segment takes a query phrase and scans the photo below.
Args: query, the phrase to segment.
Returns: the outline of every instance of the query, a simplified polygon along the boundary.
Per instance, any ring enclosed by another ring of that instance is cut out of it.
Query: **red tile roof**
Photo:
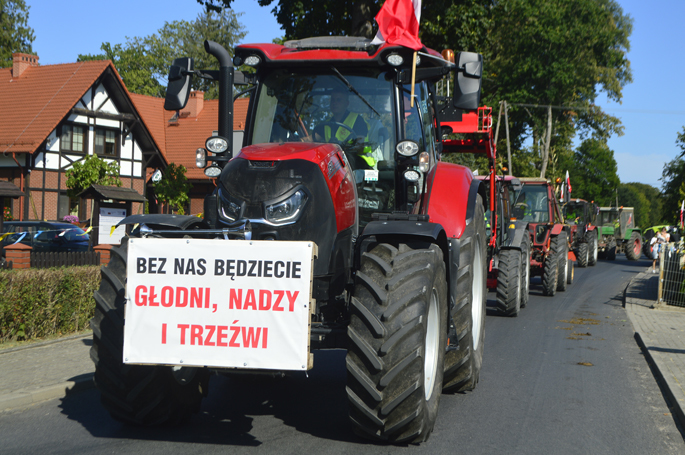
[[[187,168],[186,178],[203,180],[207,179],[202,170],[195,166],[195,150],[204,146],[206,139],[211,136],[212,132],[218,130],[218,100],[204,100],[203,108],[197,117],[185,117],[181,115],[176,122],[168,123],[175,112],[163,110],[164,99],[134,94],[130,94],[132,101],[161,152],[169,163],[182,164]],[[237,99],[234,105],[234,130],[244,130],[249,99]],[[235,145],[240,148],[240,143]]]
[[[0,126],[0,152],[33,153],[70,111],[109,66],[116,72],[110,61],[89,61],[70,64],[35,66],[28,67],[17,79],[12,76],[12,68],[0,68],[0,105],[4,114]]]

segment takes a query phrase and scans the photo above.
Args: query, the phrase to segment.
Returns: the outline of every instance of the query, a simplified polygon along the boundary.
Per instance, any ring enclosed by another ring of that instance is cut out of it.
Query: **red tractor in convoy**
[[[531,253],[530,270],[531,276],[542,276],[543,295],[554,296],[557,291],[565,291],[574,278],[574,264],[576,257],[572,250],[573,237],[571,227],[564,221],[554,189],[549,181],[543,178],[520,178],[523,187],[516,199],[514,206],[514,218],[528,223],[531,246]]]
[[[513,218],[511,212],[511,206],[514,200],[514,196],[521,188],[520,181],[512,176],[496,176],[496,147],[493,141],[491,107],[480,107],[477,112],[463,114],[459,121],[442,122],[443,134],[460,134],[463,139],[443,139],[443,152],[466,153],[485,155],[489,164],[488,175],[476,177],[485,185],[488,196],[485,213],[488,242],[488,269],[487,288],[497,290],[497,309],[500,314],[508,316],[518,316],[520,309],[526,306],[528,299],[529,280],[530,248],[527,232],[527,223]]]
[[[130,231],[103,270],[93,321],[95,377],[105,408],[118,420],[138,426],[180,422],[199,410],[211,372],[229,374],[236,369],[255,374],[306,371],[314,367],[312,350],[346,348],[347,388],[350,420],[357,433],[370,439],[395,443],[425,441],[435,425],[441,393],[474,390],[482,364],[486,301],[487,239],[485,220],[486,187],[468,168],[439,161],[443,148],[441,124],[478,110],[483,59],[479,54],[423,51],[416,55],[409,49],[353,37],[321,37],[276,44],[240,45],[232,59],[222,46],[207,40],[205,50],[220,61],[219,71],[195,70],[192,58],[176,59],[171,67],[165,109],[180,110],[187,101],[192,76],[220,82],[219,129],[197,153],[198,164],[216,183],[216,190],[205,198],[204,218],[173,215],[134,215],[121,221]],[[243,144],[232,144],[233,88],[246,83],[250,99]],[[436,81],[452,80],[450,102],[439,104]],[[233,67],[251,66],[255,72],[242,75]]]
[[[566,223],[570,226],[573,240],[572,245],[572,249],[576,257],[578,267],[595,266],[598,258],[598,231],[596,223],[597,215],[599,212],[599,207],[595,204],[582,199],[576,198],[562,204],[562,210]]]

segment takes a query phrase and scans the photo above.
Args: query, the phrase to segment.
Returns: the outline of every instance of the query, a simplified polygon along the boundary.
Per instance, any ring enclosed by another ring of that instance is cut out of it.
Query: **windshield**
[[[562,211],[566,222],[569,224],[574,224],[582,222],[584,214],[584,204],[580,203],[569,202],[562,207]]]
[[[383,72],[336,73],[335,69],[327,69],[321,74],[312,74],[312,70],[299,72],[283,69],[268,74],[263,81],[259,93],[251,144],[275,142],[331,142],[340,144],[345,151],[353,168],[358,169],[383,167],[380,162],[393,160],[391,145],[395,143],[392,101],[393,87],[392,80],[387,80]],[[371,159],[357,158],[366,152]],[[347,81],[354,89],[348,88]]]
[[[514,208],[514,215],[517,219],[521,219],[525,221],[533,222],[548,223],[550,219],[547,187],[543,185],[525,185],[516,200]]]

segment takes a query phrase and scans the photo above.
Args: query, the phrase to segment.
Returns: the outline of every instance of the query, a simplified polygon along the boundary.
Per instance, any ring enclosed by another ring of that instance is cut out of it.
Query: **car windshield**
[[[250,144],[277,142],[331,142],[340,144],[354,169],[365,168],[379,169],[379,162],[393,160],[394,128],[392,103],[393,95],[392,80],[386,80],[386,73],[378,71],[368,71],[341,74],[332,69],[326,69],[323,73],[315,74],[311,70],[299,72],[284,69],[273,71],[265,77],[258,95],[254,126]],[[373,159],[357,159],[363,152]],[[355,89],[349,89],[347,82]]]
[[[543,185],[532,185],[524,185],[522,190],[518,196],[514,208],[514,214],[517,219],[521,219],[525,221],[540,223],[547,223],[550,221],[549,212],[549,207],[547,186]]]

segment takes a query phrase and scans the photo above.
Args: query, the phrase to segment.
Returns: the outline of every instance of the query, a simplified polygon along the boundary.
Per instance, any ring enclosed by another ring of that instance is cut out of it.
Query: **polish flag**
[[[567,170],[566,172],[566,184],[568,188],[568,189],[569,196],[572,191],[572,188],[570,182],[569,172]]]
[[[420,40],[418,35],[421,10],[421,0],[386,0],[381,9],[375,18],[379,26],[379,31],[371,44],[381,44],[386,43],[392,45],[400,45],[418,51],[424,47]]]
[[[680,220],[681,228],[683,225],[683,214],[685,210],[685,200],[683,200],[682,204],[681,202]]]

